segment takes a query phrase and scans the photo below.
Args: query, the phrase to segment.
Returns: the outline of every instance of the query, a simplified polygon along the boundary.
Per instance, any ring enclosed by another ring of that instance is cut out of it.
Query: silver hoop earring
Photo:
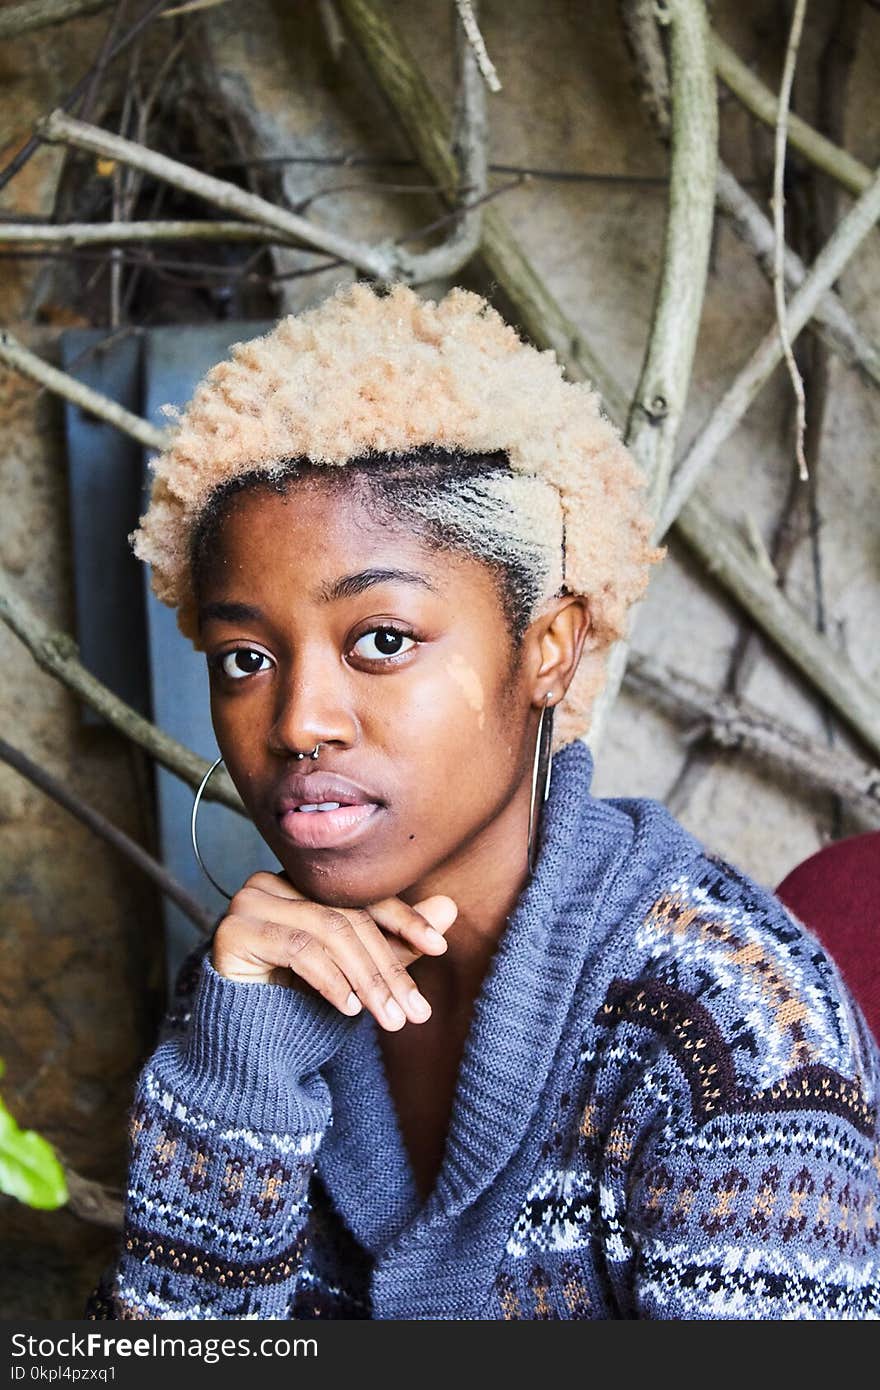
[[[539,721],[533,767],[528,840],[528,863],[530,876],[534,874],[537,856],[536,847],[538,818],[535,814],[537,788],[540,781],[542,786],[541,804],[546,801],[549,791],[552,758],[551,754],[554,706],[548,706],[548,701],[552,698],[553,692],[547,692]]]
[[[214,878],[203,861],[199,848],[197,838],[197,816],[200,803],[203,793],[214,770],[224,761],[220,756],[211,766],[206,773],[196,793],[193,806],[191,820],[191,838],[193,850],[197,861],[203,872],[220,894],[230,901],[232,897]]]

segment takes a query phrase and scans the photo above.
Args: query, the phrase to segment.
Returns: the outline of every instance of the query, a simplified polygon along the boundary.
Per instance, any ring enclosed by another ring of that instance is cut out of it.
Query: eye
[[[409,635],[398,629],[388,626],[380,626],[361,635],[352,650],[371,661],[386,661],[412,649],[417,644]],[[401,643],[409,643],[409,646],[402,646]]]
[[[257,650],[243,647],[225,652],[216,657],[212,664],[217,671],[233,680],[239,680],[245,677],[269,668],[271,664],[269,658]],[[267,666],[261,667],[259,662],[265,662]]]

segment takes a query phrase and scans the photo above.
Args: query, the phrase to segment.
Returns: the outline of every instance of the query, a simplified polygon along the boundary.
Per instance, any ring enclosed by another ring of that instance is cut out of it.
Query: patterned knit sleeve
[[[880,1317],[877,1214],[880,1203],[879,1063],[877,1046],[832,961],[806,928],[773,896],[720,859],[708,855],[657,901],[641,928],[648,961],[638,978],[615,980],[601,1010],[602,1028],[616,1052],[635,1060],[637,1080],[611,1117],[605,1137],[600,1202],[605,1261],[622,1316],[653,1319],[870,1319]]]
[[[319,997],[278,985],[238,983],[217,974],[204,948],[186,962],[157,1047],[139,1077],[130,1118],[130,1155],[120,1259],[90,1300],[86,1317],[129,1319],[201,1319],[288,1318],[296,1315],[297,1286],[308,1242],[310,1185],[317,1153],[332,1114],[329,1091],[319,1069],[337,1051],[354,1022]],[[195,972],[194,991],[187,993],[186,971]]]

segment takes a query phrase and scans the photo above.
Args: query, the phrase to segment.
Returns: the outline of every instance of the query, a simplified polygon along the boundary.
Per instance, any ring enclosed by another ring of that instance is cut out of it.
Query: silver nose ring
[[[295,759],[300,760],[306,757],[309,757],[314,760],[319,757],[320,742],[315,745],[314,750],[310,753],[304,753],[298,752],[294,754]]]

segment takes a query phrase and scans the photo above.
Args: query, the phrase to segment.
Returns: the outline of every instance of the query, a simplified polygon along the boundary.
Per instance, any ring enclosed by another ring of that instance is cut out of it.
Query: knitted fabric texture
[[[141,1074],[131,1118],[132,1153],[120,1260],[89,1301],[87,1317],[131,1319],[872,1319],[880,1316],[877,1253],[879,1053],[829,956],[773,895],[697,843],[655,800],[592,798],[590,751],[578,741],[555,758],[537,866],[508,920],[475,1004],[459,1075],[443,1166],[429,1200],[421,1202],[396,1118],[372,1014],[347,1019],[317,997],[277,986],[236,983],[217,975],[201,947],[183,972],[164,1038]]]
[[[650,567],[666,554],[649,544],[652,522],[643,509],[644,479],[613,425],[601,414],[598,396],[587,384],[566,381],[554,352],[529,347],[480,295],[456,287],[439,302],[425,300],[401,283],[382,296],[365,284],[344,285],[314,309],[284,318],[266,337],[233,346],[230,358],[216,365],[198,387],[165,452],[150,464],[154,474],[150,504],[130,538],[136,554],[152,567],[151,584],[158,599],[176,608],[179,628],[198,647],[197,613],[189,565],[192,532],[213,491],[223,482],[258,468],[271,476],[288,471],[291,458],[336,466],[375,453],[399,453],[430,443],[475,454],[505,450],[513,476],[493,485],[503,491],[510,519],[509,554],[521,556],[525,545],[542,557],[543,585],[536,610],[565,583],[568,592],[590,597],[591,628],[579,666],[554,717],[553,750],[587,732],[592,704],[605,679],[606,650],[624,633],[627,611],[646,589]],[[439,497],[435,520],[456,527],[457,511]]]

